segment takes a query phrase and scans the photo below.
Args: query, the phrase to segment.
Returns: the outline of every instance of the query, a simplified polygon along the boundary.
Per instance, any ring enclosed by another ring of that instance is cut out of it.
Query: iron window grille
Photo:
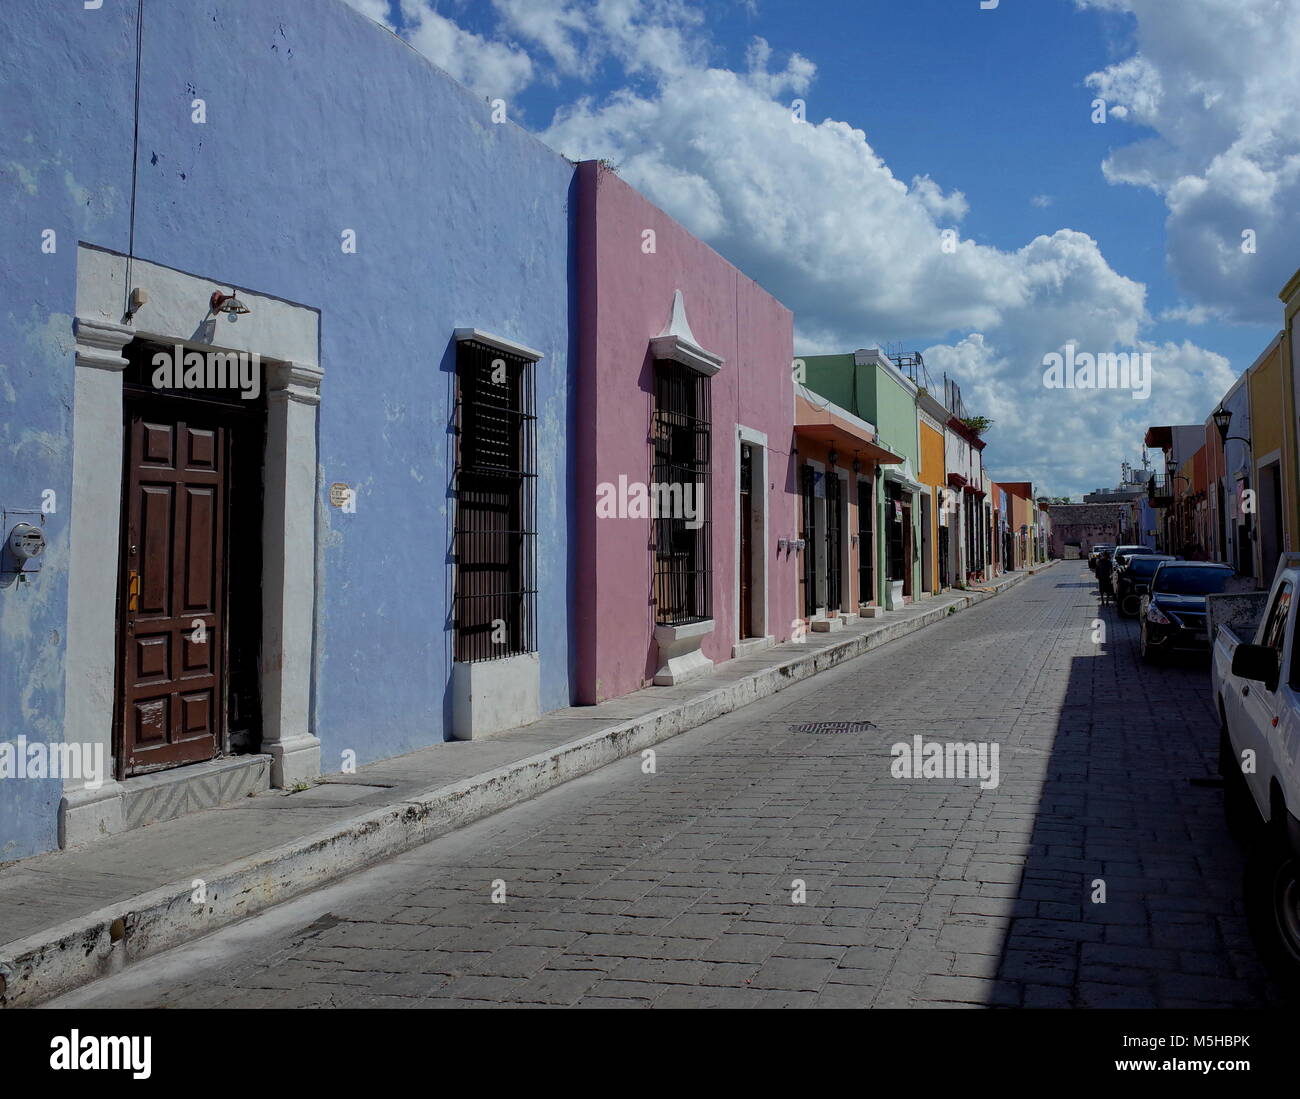
[[[902,490],[895,482],[887,482],[888,530],[888,577],[891,582],[904,580],[906,576],[904,532],[904,521],[905,515],[902,508]]]
[[[456,415],[457,459],[454,478],[455,513],[454,542],[455,584],[453,615],[456,662],[486,661],[536,651],[536,507],[534,374],[531,360],[469,339],[458,342]]]
[[[842,610],[841,592],[842,558],[840,505],[841,501],[841,480],[833,468],[826,472],[826,500],[827,520],[826,524],[827,560],[827,609],[832,613]]]
[[[859,578],[859,602],[864,605],[875,600],[874,572],[875,545],[872,531],[874,514],[873,495],[873,486],[869,481],[859,480],[858,486],[859,554],[858,566]]]
[[[804,616],[810,619],[815,616],[818,608],[817,575],[816,471],[808,464],[801,467],[801,530],[800,537],[804,544],[802,563],[801,583],[803,587],[803,598]]]
[[[655,624],[677,626],[711,619],[712,584],[711,549],[711,408],[709,378],[672,359],[655,362],[652,428],[653,464],[653,499],[659,503],[653,522],[655,565]],[[694,521],[685,515],[687,499],[694,502]]]

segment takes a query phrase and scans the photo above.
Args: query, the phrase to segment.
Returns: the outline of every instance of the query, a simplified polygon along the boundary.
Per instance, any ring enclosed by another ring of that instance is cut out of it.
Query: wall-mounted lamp
[[[1236,436],[1229,436],[1230,424],[1234,414],[1221,403],[1212,414],[1212,419],[1221,438],[1221,443],[1225,445],[1227,441],[1240,441],[1252,447],[1252,439]]]
[[[149,301],[149,294],[147,290],[143,288],[137,287],[132,289],[128,301],[128,307],[126,313],[126,318],[127,322],[131,321],[135,314],[145,304]]]
[[[832,446],[828,455],[828,462],[831,467],[836,467],[839,455],[838,451]]]
[[[855,452],[855,456],[852,463],[852,470],[854,474],[860,474],[862,467],[861,462],[858,456],[857,452]]]
[[[224,313],[234,315],[245,315],[252,311],[233,294],[225,294],[219,291],[214,291],[210,299],[210,311],[214,314]]]

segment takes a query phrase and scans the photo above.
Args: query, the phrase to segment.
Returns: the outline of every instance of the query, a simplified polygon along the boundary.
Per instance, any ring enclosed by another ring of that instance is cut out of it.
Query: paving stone
[[[1241,856],[1222,828],[1220,793],[1188,787],[1185,778],[1213,771],[1218,731],[1202,665],[1140,666],[1133,622],[1108,614],[1109,640],[1100,649],[1090,641],[1097,610],[1081,587],[1092,580],[1078,563],[1063,563],[960,615],[827,671],[658,746],[658,774],[645,777],[630,760],[479,823],[403,856],[401,877],[331,910],[341,922],[317,934],[283,933],[218,970],[120,994],[110,1006],[474,1006],[543,1004],[610,1007],[1039,1007],[1264,1006],[1274,1002],[1247,935],[1240,899]],[[887,746],[917,731],[938,742],[994,741],[1001,748],[1001,784],[985,792],[966,780],[893,779]],[[792,733],[789,725],[812,720],[871,720],[879,730],[866,738]],[[490,882],[507,881],[508,903],[491,904]],[[795,879],[806,882],[806,904],[791,903]],[[1106,883],[1106,904],[1091,903],[1097,878]]]
[[[751,987],[763,989],[817,992],[836,968],[835,962],[824,959],[798,959],[773,957],[761,966],[751,982]]]

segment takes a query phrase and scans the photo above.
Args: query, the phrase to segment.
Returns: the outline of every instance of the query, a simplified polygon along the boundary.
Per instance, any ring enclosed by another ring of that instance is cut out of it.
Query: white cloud
[[[1043,194],[1033,196],[1030,200],[1031,204],[1036,208],[1045,209],[1053,205],[1054,200],[1051,196]]]
[[[389,17],[389,5],[388,0],[344,0],[353,8],[374,21],[393,30]]]
[[[507,44],[490,40],[464,30],[451,20],[433,10],[427,0],[401,0],[400,6],[403,22],[403,36],[420,52],[455,78],[486,97],[508,99],[532,82],[534,75],[533,62],[526,52]]]
[[[399,0],[400,25],[391,19],[389,0],[345,0],[351,7],[403,37],[415,49],[456,79],[485,97],[510,99],[534,80],[534,64],[526,52],[511,45],[491,40],[464,30],[454,22],[435,11],[429,0]]]
[[[703,42],[698,31],[703,22],[702,11],[683,0],[492,0],[507,29],[545,52],[560,75],[590,77],[604,61],[613,59],[627,75],[682,73],[704,63]]]
[[[956,190],[945,196],[939,185],[926,175],[914,177],[911,190],[914,196],[934,219],[941,221],[960,222],[969,211],[969,205],[963,193]]]
[[[611,159],[626,179],[795,310],[800,351],[813,354],[947,333],[948,338],[924,350],[933,375],[948,371],[960,380],[971,411],[995,419],[988,452],[996,468],[1076,492],[1116,479],[1119,460],[1137,458],[1144,428],[1154,422],[1198,422],[1207,403],[1233,380],[1225,359],[1189,344],[1147,344],[1146,288],[1112,269],[1090,236],[1064,228],[1009,251],[965,240],[946,248],[944,234],[969,213],[963,191],[922,173],[907,183],[895,176],[859,127],[831,118],[795,121],[789,99],[809,95],[817,67],[796,53],[777,64],[771,44],[757,37],[747,49],[743,73],[710,66],[700,10],[681,0],[492,0],[502,30],[530,49],[469,35],[419,0],[401,0],[412,42],[459,78],[498,95],[544,75],[589,79],[604,66],[616,66],[633,83],[602,99],[584,98],[557,113],[542,138],[570,157]],[[1043,356],[1071,342],[1094,353],[1149,349],[1157,361],[1152,397],[1136,402],[1128,392],[1051,391],[1042,385]],[[1183,145],[1119,149],[1106,167],[1113,177],[1163,189],[1173,209],[1192,210],[1221,182],[1211,170],[1193,173],[1191,137],[1182,134]],[[1158,129],[1185,89],[1182,78],[1171,80],[1163,56],[1144,52],[1091,79],[1112,110]],[[1234,194],[1259,210],[1277,197],[1275,173],[1236,174]],[[1078,0],[1119,10],[1154,7],[1150,0]],[[1201,94],[1216,105],[1224,101],[1217,88],[1206,85]],[[1187,0],[1188,6],[1221,5],[1227,0]],[[1051,196],[1035,196],[1033,204],[1046,209]]]
[[[772,89],[806,88],[814,73],[803,59],[775,71],[767,42],[752,45],[745,74],[715,68],[661,76],[651,93],[623,91],[600,104],[587,99],[558,114],[544,138],[573,158],[607,157],[620,165],[621,175],[795,309],[799,351],[814,354],[951,331],[958,339],[924,349],[935,382],[946,369],[961,382],[970,411],[994,418],[989,454],[1027,475],[1079,492],[1117,478],[1120,459],[1136,459],[1148,424],[1202,419],[1207,394],[1221,393],[1233,380],[1225,359],[1188,344],[1152,346],[1142,339],[1150,323],[1144,286],[1112,270],[1091,236],[1064,228],[1010,252],[962,240],[952,252],[943,249],[941,231],[968,212],[965,196],[921,175],[908,186],[894,176],[860,129],[832,119],[797,124]],[[1151,399],[1135,401],[1129,392],[1064,392],[1043,387],[1043,356],[1071,342],[1094,353],[1150,350],[1155,358]]]
[[[1300,124],[1300,11],[1291,0],[1075,0],[1081,6],[1126,13],[1136,18],[1133,54],[1086,79],[1096,93],[1114,104],[1110,116],[1148,129],[1150,134],[1113,150],[1103,167],[1108,180],[1150,188],[1163,197],[1168,207],[1168,249],[1171,269],[1193,304],[1227,320],[1276,323],[1276,293],[1300,262]],[[1242,251],[1242,232],[1255,230],[1259,250],[1253,254]]]

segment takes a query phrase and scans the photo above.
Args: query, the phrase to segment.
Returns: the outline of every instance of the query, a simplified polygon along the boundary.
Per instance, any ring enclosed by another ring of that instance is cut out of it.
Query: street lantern
[[[1232,412],[1227,410],[1221,402],[1212,414],[1212,418],[1221,438],[1221,442],[1226,442],[1232,417]]]

